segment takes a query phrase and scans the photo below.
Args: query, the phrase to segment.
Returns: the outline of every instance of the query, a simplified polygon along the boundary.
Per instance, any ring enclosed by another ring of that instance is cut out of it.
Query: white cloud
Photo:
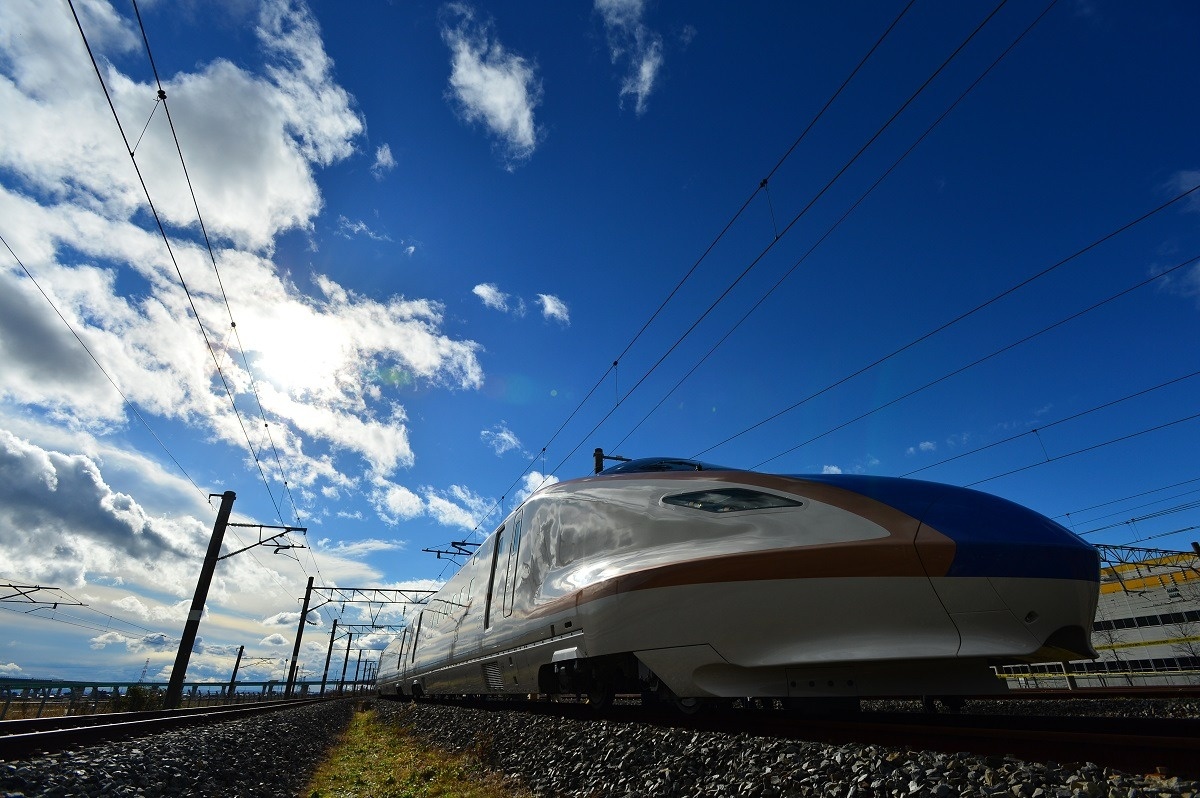
[[[532,157],[539,142],[540,132],[534,120],[534,111],[542,98],[541,82],[536,73],[536,67],[521,57],[510,53],[492,36],[488,25],[476,21],[474,9],[456,2],[447,7],[447,19],[442,28],[442,37],[451,52],[450,98],[459,114],[469,123],[482,123],[497,140],[506,168],[512,170]]]
[[[917,454],[918,452],[925,453],[936,451],[937,447],[936,442],[930,441],[921,441],[918,445],[908,447],[905,454],[911,456]]]
[[[486,307],[506,313],[511,312],[514,316],[523,317],[526,312],[526,304],[522,298],[502,292],[494,283],[484,283],[476,286],[472,289],[472,293],[479,297]]]
[[[478,495],[461,485],[454,485],[444,492],[429,488],[425,492],[425,501],[429,514],[439,523],[446,526],[453,526],[469,531],[484,523],[494,512],[496,508],[493,501]]]
[[[190,610],[191,599],[183,599],[171,605],[165,605],[147,606],[138,596],[128,595],[123,598],[111,601],[110,606],[124,613],[147,621],[158,622],[180,622],[185,621]]]
[[[504,312],[508,311],[508,295],[501,291],[495,284],[488,283],[484,283],[475,286],[472,291],[477,296],[481,299],[486,307]]]
[[[411,519],[422,515],[425,511],[425,503],[417,494],[403,486],[381,480],[369,496],[374,508],[381,519],[390,524],[395,524],[403,520]]]
[[[557,297],[553,295],[541,294],[536,294],[541,305],[543,317],[547,319],[553,319],[565,325],[570,325],[569,311],[565,303]]]
[[[520,487],[517,491],[514,497],[514,502],[518,504],[522,502],[539,489],[559,482],[558,478],[552,475],[544,475],[536,471],[533,471],[525,476]]]
[[[11,676],[16,676],[23,673],[23,669],[15,663],[9,662],[8,664],[0,663],[0,675]]]
[[[208,536],[194,519],[176,520],[152,517],[130,496],[113,490],[104,480],[96,463],[88,455],[71,455],[45,450],[0,428],[0,561],[26,578],[68,586],[83,585],[89,572],[146,580],[180,596],[194,587],[194,576],[187,566],[189,558],[200,553],[199,543]]]
[[[180,643],[180,639],[157,633],[140,636],[135,636],[114,632],[105,632],[93,638],[88,642],[93,650],[101,650],[111,645],[116,646],[124,646],[128,652],[137,654],[148,652],[163,652],[177,649]],[[202,641],[197,641],[197,645],[202,645]]]
[[[418,382],[471,391],[483,384],[477,344],[442,334],[442,306],[429,300],[361,297],[319,274],[311,278],[322,294],[307,297],[268,259],[276,236],[290,229],[310,229],[321,204],[313,170],[350,156],[363,126],[349,95],[336,83],[313,16],[302,4],[272,0],[260,7],[256,31],[266,62],[258,74],[219,58],[165,79],[168,100],[222,273],[219,286],[204,247],[188,239],[199,228],[163,113],[156,114],[136,153],[216,355],[243,411],[258,404],[237,343],[224,331],[233,310],[274,440],[256,423],[247,428],[255,448],[275,445],[300,496],[353,487],[339,458],[347,454],[363,457],[373,477],[413,463],[405,412],[388,393]],[[68,12],[29,0],[0,4],[0,166],[7,182],[0,186],[0,217],[6,220],[6,239],[141,414],[182,421],[198,434],[246,450],[246,433],[231,409],[158,230],[142,228],[146,202]],[[0,276],[0,400],[52,416],[63,425],[102,434],[127,423],[127,405],[26,277],[5,268]],[[85,4],[84,27],[103,57],[102,70],[123,120],[145,120],[155,91],[118,72],[116,55],[141,47],[134,25],[105,2]],[[340,216],[341,233],[388,239],[364,224]]]
[[[507,426],[503,421],[489,429],[481,431],[480,435],[483,442],[493,448],[497,456],[502,455],[509,451],[523,452],[523,448],[519,439]]]
[[[386,174],[395,168],[396,162],[393,156],[389,145],[385,143],[376,149],[375,158],[370,170],[373,176],[378,180],[382,180]]]
[[[835,465],[824,465],[822,468],[822,474],[842,474],[843,472],[841,468]]]
[[[402,551],[407,548],[407,542],[402,540],[386,540],[375,538],[366,538],[349,542],[341,541],[335,546],[322,546],[322,552],[335,554],[341,557],[352,558],[360,558],[374,553]]]
[[[392,242],[391,238],[385,234],[378,233],[371,229],[365,222],[359,221],[353,222],[343,215],[338,215],[338,221],[337,234],[342,237],[348,239],[357,236],[364,236],[374,241],[387,242]]]
[[[627,66],[620,90],[620,98],[633,97],[636,114],[641,115],[647,110],[649,97],[653,91],[664,62],[662,38],[647,27],[642,20],[645,8],[645,0],[596,0],[595,7],[603,19],[610,49],[610,56],[614,65],[625,62]]]
[[[290,645],[293,642],[281,634],[276,633],[268,636],[259,641],[260,645],[279,647]],[[298,619],[298,612],[296,618],[293,622]]]

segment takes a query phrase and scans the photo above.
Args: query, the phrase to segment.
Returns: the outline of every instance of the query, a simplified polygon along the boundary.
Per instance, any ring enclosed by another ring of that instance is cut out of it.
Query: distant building
[[[1125,547],[1099,546],[1106,563],[1101,574],[1100,593],[1092,640],[1100,659],[1004,668],[1000,670],[1013,688],[1065,686],[1068,673],[1078,687],[1107,687],[1173,685],[1200,685],[1200,546],[1193,544],[1193,553]]]

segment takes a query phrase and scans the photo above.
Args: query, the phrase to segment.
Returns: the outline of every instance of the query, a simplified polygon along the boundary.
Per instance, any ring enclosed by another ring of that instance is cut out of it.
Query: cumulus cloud
[[[640,116],[646,112],[650,95],[653,91],[664,62],[662,37],[647,27],[642,20],[645,8],[645,0],[596,0],[595,8],[602,18],[605,27],[612,63],[625,66],[625,74],[621,81],[620,97],[623,103],[625,97],[633,98],[635,113]]]
[[[124,646],[128,652],[138,654],[146,652],[162,652],[177,649],[180,643],[180,638],[172,638],[164,634],[157,633],[140,636],[135,636],[114,632],[105,632],[93,638],[89,641],[91,649],[100,650],[110,646]],[[203,645],[199,640],[197,645]]]
[[[545,475],[536,471],[532,471],[525,476],[520,486],[514,496],[514,502],[518,504],[522,502],[539,489],[558,483],[559,479],[552,475]]]
[[[23,673],[23,669],[15,663],[11,662],[7,663],[0,663],[0,675],[11,676],[16,676]]]
[[[536,151],[541,133],[534,120],[534,111],[542,100],[542,88],[535,65],[520,56],[511,53],[493,36],[489,25],[478,21],[473,8],[456,2],[448,7],[441,34],[451,53],[451,72],[448,97],[461,117],[469,123],[480,123],[493,136],[506,167],[511,170],[528,161]]]
[[[425,511],[425,503],[419,495],[404,486],[380,480],[369,496],[371,502],[376,512],[386,523],[393,524],[422,515]]]
[[[255,32],[264,62],[258,71],[218,58],[165,78],[168,100],[221,272],[220,286],[197,234],[198,222],[164,114],[156,114],[135,151],[209,339],[206,343],[156,228],[146,226],[146,201],[68,12],[47,10],[34,0],[0,4],[0,217],[6,220],[6,238],[68,321],[139,413],[180,421],[200,435],[240,448],[276,446],[299,496],[352,488],[342,456],[362,457],[374,478],[413,463],[404,408],[394,398],[394,389],[418,383],[468,391],[483,384],[477,344],[444,335],[442,307],[424,299],[362,297],[319,274],[311,276],[319,294],[305,294],[269,259],[277,236],[295,228],[310,231],[322,205],[315,171],[352,155],[364,126],[351,96],[337,84],[314,17],[303,3],[269,0],[256,7]],[[124,425],[129,411],[122,398],[25,276],[6,269],[0,281],[0,399],[99,434]],[[156,88],[122,73],[116,65],[141,46],[135,23],[104,1],[86,3],[81,15],[122,121],[146,119]],[[226,380],[242,409],[261,404],[270,418],[272,441],[262,425],[243,426],[223,393]],[[235,297],[240,342],[213,333],[229,315],[223,296]],[[338,219],[338,234],[389,238],[344,216]],[[395,162],[385,144],[375,152],[379,167]],[[206,344],[213,344],[225,378],[216,375]],[[247,371],[240,344],[255,373]]]
[[[447,490],[443,491],[427,488],[425,494],[425,500],[428,512],[438,523],[470,531],[486,521],[497,509],[494,502],[473,492],[465,486],[453,485]]]
[[[491,428],[480,432],[482,441],[493,449],[497,456],[502,455],[509,451],[524,452],[519,438],[507,426],[506,422],[502,421]]]
[[[537,297],[541,306],[543,317],[548,320],[552,319],[566,325],[570,324],[569,312],[565,303],[560,299],[554,295],[542,294],[538,294]]]
[[[906,455],[912,456],[918,453],[928,453],[936,451],[937,447],[936,442],[930,441],[923,441],[915,446],[911,446],[906,449]]]
[[[374,161],[370,170],[373,176],[378,180],[382,180],[385,175],[396,167],[396,162],[393,156],[389,145],[386,143],[377,148]]]
[[[843,472],[841,468],[835,465],[824,465],[822,468],[822,474],[842,474]]]
[[[258,644],[276,647],[281,647],[291,645],[291,641],[281,634],[277,633],[268,636],[260,640]],[[296,617],[298,621],[298,613]]]
[[[103,479],[98,465],[88,456],[47,451],[0,428],[0,558],[11,570],[40,581],[82,585],[88,572],[130,576],[153,572],[162,578],[161,586],[178,593],[184,589],[183,561],[197,550],[187,544],[205,533],[198,524],[152,517],[129,495],[113,490]]]

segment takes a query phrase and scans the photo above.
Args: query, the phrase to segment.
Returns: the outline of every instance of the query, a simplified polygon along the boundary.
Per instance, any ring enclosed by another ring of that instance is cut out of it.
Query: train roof
[[[746,470],[691,459],[664,457],[651,457],[625,461],[601,471],[601,475],[680,471],[741,471]]]

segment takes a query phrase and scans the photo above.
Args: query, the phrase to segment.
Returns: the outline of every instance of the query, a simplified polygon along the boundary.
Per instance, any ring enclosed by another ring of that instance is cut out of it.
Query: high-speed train
[[[666,457],[624,462],[597,475],[545,486],[513,511],[383,653],[376,682],[383,697],[576,694],[604,703],[615,693],[653,694],[685,704],[713,698],[805,699],[857,696],[956,696],[1003,690],[992,665],[1095,658],[1090,634],[1098,597],[1100,561],[1095,549],[1058,524],[1013,502],[972,490],[922,481],[858,475],[773,475]]]

